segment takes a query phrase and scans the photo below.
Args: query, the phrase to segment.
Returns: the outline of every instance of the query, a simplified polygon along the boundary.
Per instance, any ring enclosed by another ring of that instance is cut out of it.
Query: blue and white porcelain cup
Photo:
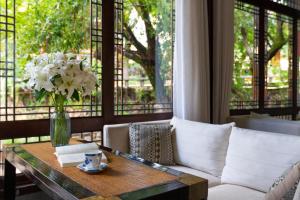
[[[101,162],[102,156],[102,152],[98,152],[96,153],[85,153],[85,166],[87,170],[90,170],[99,169]]]

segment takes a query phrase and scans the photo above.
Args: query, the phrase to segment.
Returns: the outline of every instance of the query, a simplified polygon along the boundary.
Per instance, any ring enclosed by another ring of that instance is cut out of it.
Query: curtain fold
[[[234,0],[214,0],[213,3],[213,96],[213,103],[212,107],[213,111],[213,123],[225,123],[229,114],[229,106],[231,90],[233,70],[234,44]]]
[[[174,115],[180,118],[196,121],[209,122],[210,120],[210,85],[209,64],[208,23],[207,0],[176,0],[175,39],[174,68],[173,101]]]

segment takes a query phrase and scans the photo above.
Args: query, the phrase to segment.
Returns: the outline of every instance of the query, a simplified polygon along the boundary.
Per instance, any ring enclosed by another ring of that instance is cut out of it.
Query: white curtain
[[[214,0],[213,5],[213,70],[213,111],[213,123],[224,123],[229,115],[229,105],[231,90],[233,69],[234,43],[234,0]]]
[[[209,122],[210,118],[210,93],[209,64],[208,23],[207,0],[176,0],[175,39],[174,68],[174,95],[173,102],[174,111],[174,115],[180,118],[197,121]]]

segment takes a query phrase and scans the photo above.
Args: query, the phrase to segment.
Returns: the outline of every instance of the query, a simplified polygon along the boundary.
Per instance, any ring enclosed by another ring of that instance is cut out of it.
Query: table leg
[[[15,200],[16,190],[16,169],[9,161],[5,159],[5,166],[4,183],[4,194],[5,200]]]

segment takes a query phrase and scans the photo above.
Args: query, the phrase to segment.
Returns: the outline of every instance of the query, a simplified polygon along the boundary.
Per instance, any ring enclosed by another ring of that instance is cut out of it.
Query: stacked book
[[[99,149],[98,145],[95,143],[89,143],[87,144],[82,144],[70,145],[66,146],[56,147],[56,151],[55,154],[57,157],[57,159],[61,167],[67,167],[76,166],[84,162],[86,153],[97,153],[101,152]],[[106,156],[102,153],[102,162],[107,162],[107,160]]]

